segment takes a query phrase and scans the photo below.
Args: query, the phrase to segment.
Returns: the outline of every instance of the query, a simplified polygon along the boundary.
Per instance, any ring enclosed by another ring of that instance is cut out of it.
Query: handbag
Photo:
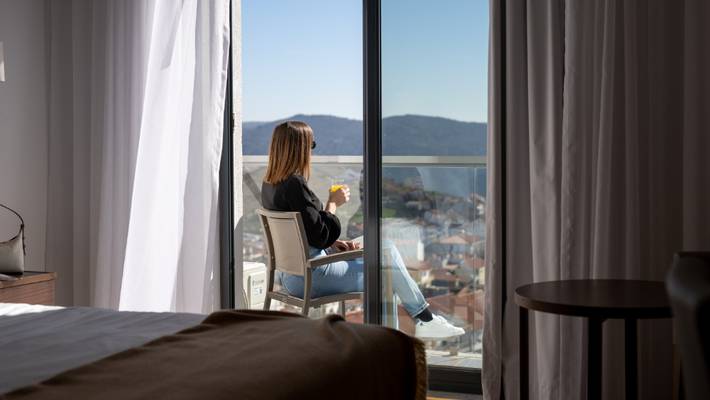
[[[24,272],[24,258],[26,254],[25,243],[24,221],[20,214],[14,210],[0,203],[0,207],[8,210],[17,216],[20,221],[20,226],[19,231],[16,236],[6,241],[0,243],[0,273],[18,273],[20,274]]]

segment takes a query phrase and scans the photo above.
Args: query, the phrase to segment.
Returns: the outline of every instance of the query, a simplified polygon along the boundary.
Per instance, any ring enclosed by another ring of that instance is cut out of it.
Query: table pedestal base
[[[603,319],[589,317],[587,329],[587,400],[602,399],[602,373],[603,331]],[[626,399],[637,399],[638,395],[637,382],[637,319],[625,319],[625,383]],[[529,400],[529,313],[527,309],[519,306],[519,346],[520,352],[519,375],[520,382],[519,387],[521,400]]]
[[[602,381],[602,357],[603,325],[604,319],[589,318],[588,322],[587,333],[587,400],[601,399]]]
[[[637,353],[638,349],[637,340],[637,319],[625,319],[625,377],[626,399],[638,399],[637,374]]]

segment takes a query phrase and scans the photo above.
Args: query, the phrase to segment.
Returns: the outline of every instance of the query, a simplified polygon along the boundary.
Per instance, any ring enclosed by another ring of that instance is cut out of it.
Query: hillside
[[[480,156],[486,154],[486,123],[462,122],[444,118],[414,115],[404,115],[384,118],[382,122],[383,130],[383,154],[388,155],[461,155]],[[317,145],[314,155],[362,155],[362,121],[326,115],[296,115],[287,119],[304,121],[314,129]],[[264,155],[268,153],[268,145],[274,126],[285,120],[267,122],[244,122],[242,126],[243,130],[243,155]]]

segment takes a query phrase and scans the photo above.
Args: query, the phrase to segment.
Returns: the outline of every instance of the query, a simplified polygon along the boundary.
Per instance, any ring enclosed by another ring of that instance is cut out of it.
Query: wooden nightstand
[[[26,271],[23,275],[19,276],[17,280],[11,281],[0,281],[0,302],[13,303],[26,303],[33,304],[54,305],[55,299],[55,286],[56,272],[38,272]]]

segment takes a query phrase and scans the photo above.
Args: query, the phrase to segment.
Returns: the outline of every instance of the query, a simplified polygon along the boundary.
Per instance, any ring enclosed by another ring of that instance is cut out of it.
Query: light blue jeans
[[[364,285],[364,267],[363,258],[349,261],[341,261],[317,267],[313,271],[311,296],[314,298],[348,292],[363,291]],[[410,316],[416,316],[429,306],[415,281],[410,276],[398,250],[391,242],[386,241],[382,244],[388,249],[391,256],[392,280],[392,286],[393,290]],[[304,288],[304,277],[277,271],[277,278],[280,278],[281,284],[289,294],[299,298],[303,298]],[[324,250],[310,247],[310,257],[327,255]]]

